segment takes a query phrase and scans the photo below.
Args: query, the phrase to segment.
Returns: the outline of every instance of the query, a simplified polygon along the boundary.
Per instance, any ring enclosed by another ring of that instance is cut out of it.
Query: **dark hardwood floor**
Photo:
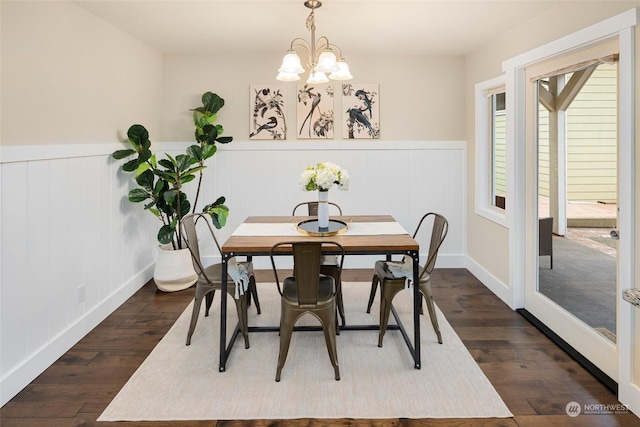
[[[513,419],[436,419],[418,420],[400,419],[378,420],[279,420],[140,423],[96,423],[96,419],[146,357],[193,298],[194,289],[173,293],[161,293],[151,282],[146,285],[9,402],[0,409],[0,426],[5,427],[21,426],[38,427],[113,425],[122,426],[324,426],[551,426],[640,426],[640,419],[631,413],[612,415],[580,415],[574,418],[565,413],[566,404],[573,401],[583,404],[617,404],[616,396],[521,316],[511,310],[465,269],[436,269],[432,281],[435,301],[514,415]],[[352,270],[344,273],[346,281],[369,281],[372,273],[367,270]],[[271,271],[258,271],[258,282],[273,281]]]

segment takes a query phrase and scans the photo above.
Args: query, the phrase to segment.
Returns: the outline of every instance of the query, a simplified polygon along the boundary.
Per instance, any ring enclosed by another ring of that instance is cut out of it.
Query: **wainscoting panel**
[[[125,197],[132,186],[129,175],[119,170],[120,163],[110,159],[110,153],[123,147],[118,143],[35,147],[1,147],[0,180],[1,261],[0,292],[0,405],[4,404],[151,278],[157,252],[156,234],[160,223],[138,205],[130,204]],[[466,143],[461,141],[357,141],[308,141],[303,142],[241,141],[221,146],[206,170],[199,207],[224,194],[230,209],[229,224],[217,233],[221,244],[248,215],[290,215],[294,205],[301,201],[315,200],[318,194],[301,191],[297,181],[306,166],[322,161],[332,161],[347,169],[352,177],[349,191],[330,190],[330,200],[340,204],[345,214],[392,214],[411,234],[423,213],[434,211],[446,215],[450,224],[449,234],[440,252],[438,267],[464,267],[466,252]],[[189,143],[153,143],[156,151],[178,155]],[[345,262],[348,268],[370,268],[374,261],[365,257],[351,257]],[[203,255],[213,261],[218,259],[211,242],[202,242]],[[271,268],[267,259],[255,259],[256,268]]]

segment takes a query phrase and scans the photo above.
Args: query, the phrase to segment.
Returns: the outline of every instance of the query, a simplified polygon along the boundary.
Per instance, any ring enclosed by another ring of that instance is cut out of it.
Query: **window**
[[[503,202],[506,195],[506,125],[505,102],[505,92],[503,87],[501,92],[491,94],[489,98],[490,110],[490,120],[491,120],[489,132],[491,151],[490,196],[490,204],[503,209],[505,208],[505,204],[500,202],[499,199]]]
[[[476,168],[475,209],[476,213],[502,225],[506,225],[505,207],[506,200],[506,94],[504,75],[500,77],[476,84],[476,126],[475,133],[476,137],[475,154]]]

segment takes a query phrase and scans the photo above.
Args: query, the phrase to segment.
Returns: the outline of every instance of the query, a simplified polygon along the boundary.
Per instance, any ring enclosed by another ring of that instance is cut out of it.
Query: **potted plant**
[[[220,124],[216,124],[218,111],[224,106],[224,100],[215,93],[207,92],[202,95],[202,106],[193,109],[196,143],[186,148],[185,152],[174,157],[165,153],[162,158],[152,151],[148,130],[142,124],[134,124],[127,131],[127,141],[131,148],[116,151],[111,155],[115,160],[128,159],[121,167],[123,171],[132,173],[137,186],[128,193],[128,200],[134,203],[145,202],[144,209],[149,211],[162,222],[157,238],[161,248],[154,273],[154,279],[161,290],[170,291],[184,289],[194,284],[198,277],[193,270],[190,253],[185,247],[179,222],[183,216],[195,211],[198,204],[203,176],[203,172],[206,168],[205,161],[213,156],[217,150],[216,143],[226,144],[234,139],[229,136],[222,136],[223,128]],[[225,197],[218,197],[214,202],[205,204],[201,211],[210,215],[215,228],[222,228],[226,223],[229,210],[225,204]],[[178,264],[192,267],[191,271],[183,274],[176,272],[177,266],[165,266],[162,258],[173,256],[183,258]],[[193,203],[183,189],[183,185],[196,180],[197,184]],[[168,276],[177,276],[177,283],[169,284],[173,277],[163,278],[158,277],[161,270],[167,270]],[[175,255],[165,254],[166,250],[175,252]]]

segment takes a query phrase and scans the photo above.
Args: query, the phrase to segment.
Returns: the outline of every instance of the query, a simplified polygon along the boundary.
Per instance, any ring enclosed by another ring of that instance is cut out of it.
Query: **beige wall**
[[[350,52],[349,62],[352,73],[357,77],[351,82],[370,83],[380,83],[380,116],[382,140],[463,140],[465,136],[463,123],[465,107],[464,102],[464,58],[457,56],[387,56],[376,58],[360,58]],[[199,105],[201,94],[207,91],[216,92],[225,99],[225,106],[218,117],[225,128],[225,134],[233,136],[237,140],[248,140],[249,128],[249,84],[281,84],[274,79],[281,57],[251,53],[238,53],[203,57],[180,55],[166,55],[164,62],[164,93],[160,139],[170,141],[190,141],[193,137],[193,128],[188,109]],[[280,83],[285,87],[288,105],[287,119],[291,124],[295,121],[296,83]],[[342,130],[339,115],[342,111],[339,94],[340,84],[335,82],[336,140],[341,140]],[[295,133],[291,129],[287,139],[295,141]],[[396,67],[402,70],[402,75],[395,71]]]
[[[1,105],[1,144],[18,146],[116,142],[118,131],[124,132],[133,121],[142,120],[152,129],[158,129],[161,95],[162,55],[134,38],[69,2],[2,2],[0,3],[1,13],[2,68],[1,79],[2,94]]]

